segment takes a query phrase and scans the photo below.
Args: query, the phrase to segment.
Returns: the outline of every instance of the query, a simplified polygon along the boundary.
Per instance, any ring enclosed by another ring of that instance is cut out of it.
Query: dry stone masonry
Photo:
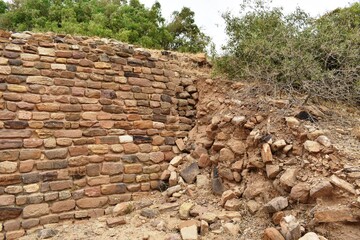
[[[194,59],[177,60],[170,54],[154,58],[149,52],[115,41],[47,34],[15,33],[0,31],[0,198],[0,238],[14,239],[23,235],[26,229],[67,219],[79,219],[104,215],[106,207],[131,200],[133,196],[158,188],[160,176],[164,170],[168,168],[169,163],[179,152],[176,141],[187,136],[194,124],[195,110],[198,94],[194,84],[195,76],[190,76],[186,71],[186,67],[197,66],[200,60]]]

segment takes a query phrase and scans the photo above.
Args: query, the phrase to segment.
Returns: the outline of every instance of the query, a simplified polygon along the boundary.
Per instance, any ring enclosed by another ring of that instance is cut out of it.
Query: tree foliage
[[[318,18],[312,18],[306,13],[300,9],[288,15],[284,14],[281,8],[271,8],[263,1],[246,1],[239,16],[234,16],[229,13],[223,14],[226,24],[226,30],[229,40],[223,48],[225,54],[216,62],[216,70],[230,78],[253,81],[259,80],[267,85],[269,90],[277,90],[289,92],[300,92],[326,99],[348,101],[353,103],[360,102],[360,3],[356,3],[346,8],[337,9]]]
[[[196,52],[204,51],[208,41],[208,37],[200,31],[194,20],[194,12],[187,8],[183,8],[180,12],[176,12],[174,19],[169,23],[166,22],[161,13],[161,6],[159,2],[155,2],[150,8],[146,8],[139,0],[14,0],[7,4],[4,1],[0,0],[0,28],[16,31],[32,30],[33,31],[51,31],[59,33],[76,34],[93,36],[108,37],[150,48],[160,48],[179,51]],[[181,24],[186,24],[186,26],[181,26]]]

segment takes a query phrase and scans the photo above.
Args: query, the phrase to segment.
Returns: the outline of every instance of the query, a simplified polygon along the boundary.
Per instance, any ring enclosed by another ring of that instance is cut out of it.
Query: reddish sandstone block
[[[84,155],[88,155],[88,148],[85,146],[75,146],[73,147],[69,147],[69,152],[70,156],[77,156]]]
[[[9,139],[0,139],[0,149],[6,149],[6,150],[10,149],[21,148],[23,146],[23,142],[22,140],[14,139],[15,140]],[[3,154],[0,154],[0,158],[1,160],[1,155]]]
[[[59,216],[54,214],[49,215],[40,217],[40,225],[43,225],[53,223],[58,223],[59,221]]]
[[[62,149],[45,150],[44,152],[45,156],[49,159],[62,159],[66,158],[68,153],[68,149],[66,148],[60,148]]]
[[[104,129],[88,129],[84,131],[83,132],[83,136],[88,137],[101,136],[105,136],[107,135],[107,131]]]
[[[12,185],[16,184],[21,183],[21,178],[20,174],[13,174],[9,175],[1,174],[0,177],[0,186],[5,186]]]
[[[19,166],[19,170],[21,173],[25,173],[29,172],[33,169],[35,162],[34,160],[29,160],[25,161],[21,161]]]
[[[88,145],[88,148],[91,154],[104,154],[108,153],[109,149],[109,146],[105,144],[96,144],[94,145]]]
[[[106,184],[110,183],[110,177],[108,176],[99,176],[97,177],[87,177],[87,181],[88,185],[93,186]]]
[[[68,189],[72,187],[73,186],[73,182],[70,180],[65,180],[63,181],[56,181],[50,182],[50,189],[53,191],[58,191]]]
[[[24,149],[20,151],[19,159],[21,160],[34,159],[39,159],[41,156],[41,150],[39,149]]]
[[[139,149],[138,145],[137,145],[133,143],[125,143],[124,145],[123,143],[124,152],[127,154],[131,154],[139,152]]]
[[[104,162],[102,165],[101,174],[108,175],[113,175],[118,174],[123,172],[123,164],[121,163],[108,162]]]
[[[103,136],[105,137],[100,137],[96,138],[96,143],[101,144],[118,144],[119,142],[119,137],[115,136]]]
[[[15,196],[13,195],[0,195],[0,206],[2,206],[13,205],[15,202]]]
[[[32,133],[32,131],[30,130],[25,130],[21,129],[23,130],[0,130],[0,139],[3,138],[30,138]]]
[[[41,204],[35,204],[29,205],[25,207],[24,206],[23,213],[23,218],[27,218],[38,217],[45,215],[49,213],[49,207],[47,203],[43,203]]]
[[[84,190],[84,194],[89,197],[97,197],[101,196],[101,193],[100,186],[96,186],[98,187],[93,187],[85,188]]]
[[[20,219],[17,219],[13,220],[5,221],[3,226],[5,231],[13,231],[18,230],[20,229],[20,225],[21,225]]]
[[[98,218],[105,215],[105,210],[101,208],[97,208],[99,209],[89,209],[87,212],[89,217],[92,218]]]
[[[75,200],[69,199],[71,200],[69,200],[54,202],[50,208],[52,212],[56,213],[69,211],[75,208]]]
[[[0,120],[11,120],[16,118],[16,113],[9,111],[4,110],[6,111],[1,111],[0,114]]]
[[[68,161],[66,160],[52,160],[48,161],[44,161],[38,162],[36,164],[37,169],[40,170],[46,170],[59,169],[66,168],[68,165]]]
[[[163,161],[164,159],[164,153],[162,152],[153,152],[149,154],[150,156],[150,160],[155,163],[159,163]]]
[[[150,120],[142,120],[138,121],[134,121],[134,128],[139,129],[148,129],[153,128],[153,122]]]
[[[38,220],[40,219],[34,218],[30,219],[28,219],[22,220],[21,225],[23,229],[29,229],[38,225],[40,221]]]
[[[86,171],[87,175],[91,177],[96,176],[98,176],[100,173],[100,165],[98,164],[90,164],[86,166]]]
[[[94,198],[83,198],[76,201],[76,205],[80,208],[98,208],[103,206],[108,202],[108,198],[106,197],[98,197]]]
[[[19,158],[19,154],[20,154],[19,150],[3,150],[5,151],[0,151],[0,161],[14,161],[18,159]]]
[[[18,239],[23,236],[25,235],[25,230],[21,229],[21,230],[6,232],[5,235],[7,240],[13,240]]]
[[[57,138],[78,138],[82,137],[82,131],[80,130],[58,130],[54,132],[54,136]]]
[[[132,85],[134,85],[142,87],[151,87],[152,85],[151,81],[147,79],[139,78],[129,77],[128,79],[128,83]]]
[[[41,139],[37,139],[31,138],[29,139],[24,139],[24,140],[23,144],[25,148],[37,148],[42,146],[43,142],[43,140]]]
[[[125,193],[126,191],[126,185],[123,183],[115,183],[117,184],[113,184],[103,185],[101,187],[101,193],[105,195],[116,194]]]
[[[140,164],[130,164],[128,165],[124,165],[124,172],[128,174],[130,174],[141,173],[142,171],[142,165]]]
[[[52,112],[56,112],[59,111],[60,107],[60,105],[56,103],[38,103],[37,105],[36,103],[36,107],[38,110],[39,111]]]

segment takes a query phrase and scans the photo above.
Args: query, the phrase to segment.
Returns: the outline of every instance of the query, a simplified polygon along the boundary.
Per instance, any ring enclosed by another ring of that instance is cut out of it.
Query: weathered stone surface
[[[238,140],[232,139],[230,139],[227,143],[227,144],[234,153],[240,155],[244,154],[246,151],[246,144],[243,142]]]
[[[3,138],[29,138],[31,136],[32,132],[31,130],[0,130],[0,139]]]
[[[164,161],[164,153],[162,152],[153,152],[149,154],[150,156],[150,160],[155,163],[159,163],[163,161]]]
[[[266,166],[266,173],[268,178],[272,179],[276,178],[276,177],[280,172],[281,171],[279,166],[278,165],[274,165],[268,164]]]
[[[40,204],[35,204],[26,206],[23,210],[23,218],[32,218],[39,217],[44,215],[49,214],[49,207],[47,203],[42,203]]]
[[[205,168],[211,165],[211,163],[210,158],[208,154],[201,154],[199,159],[198,160],[198,164],[200,168]]]
[[[298,239],[301,240],[320,240],[320,239],[316,233],[312,232],[309,232],[307,233],[303,236],[300,238]]]
[[[325,147],[331,147],[332,144],[329,138],[323,135],[321,135],[315,140]]]
[[[62,159],[66,158],[68,153],[68,149],[66,148],[61,148],[63,149],[46,150],[44,152],[45,156],[49,159]]]
[[[328,181],[326,180],[324,180],[317,183],[316,183],[311,187],[310,192],[310,197],[313,198],[319,198],[331,195],[333,188],[332,184]]]
[[[20,174],[15,174],[7,175],[4,174],[0,175],[0,186],[4,186],[16,184],[21,183],[21,178]]]
[[[286,189],[286,190],[290,191],[290,189],[294,186],[295,186],[297,180],[296,178],[298,171],[296,168],[289,168],[285,170],[285,171],[280,178],[280,182]]]
[[[235,198],[236,198],[236,194],[231,190],[228,190],[224,192],[223,193],[221,197],[220,204],[222,206],[224,206],[227,201],[232,199]]]
[[[0,139],[0,150],[3,149],[7,149],[5,150],[12,149],[21,148],[23,146],[23,142],[22,140],[14,139]],[[1,151],[0,153],[0,160],[3,160],[1,156],[3,155]]]
[[[197,163],[193,163],[191,164],[183,170],[182,170],[180,174],[183,179],[184,179],[186,183],[190,183],[190,184],[194,182],[196,178],[196,177],[200,172],[200,170]]]
[[[54,202],[50,208],[52,212],[56,213],[69,211],[75,208],[75,200],[71,200],[73,199],[69,200]]]
[[[271,163],[273,160],[273,158],[270,145],[267,143],[266,143],[262,145],[261,154],[262,159],[264,163]]]
[[[132,202],[123,202],[116,205],[113,210],[113,216],[121,216],[126,215],[130,213],[134,210],[134,206]]]
[[[190,202],[186,202],[182,204],[181,203],[179,210],[179,215],[180,219],[185,220],[189,218],[190,216],[190,212],[191,208],[195,205],[194,204]]]
[[[10,219],[14,219],[18,217],[22,213],[23,209],[18,207],[0,207],[0,221],[8,220]]]
[[[301,237],[301,231],[300,224],[294,216],[290,215],[283,217],[281,221],[280,222],[281,232],[285,239],[293,240],[298,239]]]
[[[240,226],[238,224],[230,223],[225,223],[223,226],[226,233],[230,234],[230,235],[235,237],[236,236],[239,234],[240,230]]]
[[[228,148],[224,148],[220,150],[219,157],[219,161],[222,162],[230,162],[230,163],[234,162],[235,158],[235,154],[229,149]]]
[[[321,151],[322,150],[322,146],[317,142],[308,140],[304,143],[304,147],[308,152],[313,153],[317,153]]]
[[[265,228],[264,234],[262,240],[285,240],[285,239],[281,234],[276,228],[267,228],[266,230]]]
[[[190,220],[183,223],[179,226],[180,230],[180,233],[183,240],[197,240],[198,238],[197,224],[196,221]]]
[[[40,239],[46,239],[51,238],[57,235],[58,233],[58,231],[53,229],[39,229],[37,233],[37,237]]]
[[[117,183],[113,184],[103,185],[101,187],[101,193],[107,195],[114,194],[125,193],[126,191],[126,185],[123,183]]]
[[[356,193],[354,186],[351,184],[342,179],[341,179],[335,175],[332,175],[330,178],[330,182],[336,186],[353,194],[357,194]]]
[[[275,141],[271,146],[271,147],[273,151],[277,151],[282,149],[287,145],[285,140],[283,139],[282,139]]]
[[[52,86],[54,81],[52,78],[41,76],[29,76],[28,78],[27,76],[26,83],[31,84],[36,84],[43,85]]]
[[[159,210],[155,209],[147,208],[145,208],[141,210],[140,215],[147,218],[153,218],[157,217],[160,213]]]
[[[76,201],[76,205],[81,208],[86,208],[84,209],[91,208],[99,208],[103,206],[108,202],[108,198],[106,197],[96,197],[94,198],[83,198]]]
[[[111,218],[107,218],[106,222],[107,226],[111,228],[116,226],[126,224],[126,221],[124,217],[113,217]]]
[[[177,139],[175,142],[180,151],[184,151],[186,147],[183,141],[183,139]]]
[[[229,211],[236,211],[240,210],[241,205],[241,201],[239,199],[233,198],[234,199],[227,200],[224,206],[225,209]]]
[[[299,120],[297,118],[293,117],[286,117],[285,120],[287,124],[290,128],[295,128],[299,126],[300,124]]]
[[[345,206],[330,206],[328,207],[324,206],[326,207],[321,207],[316,209],[314,213],[314,220],[317,222],[321,223],[342,222],[359,222],[360,220],[360,213],[359,209],[352,209]]]
[[[297,202],[297,201],[301,203],[307,203],[309,198],[310,190],[310,185],[307,183],[298,183],[292,188],[290,193],[289,198]]]
[[[266,204],[265,203],[264,208],[270,213],[272,213],[280,211],[284,209],[288,206],[288,202],[287,198],[283,197],[280,196],[273,199]]]
[[[5,162],[0,162],[0,173],[6,173],[4,174],[8,173],[12,173],[16,172],[17,168],[17,162],[3,161]]]

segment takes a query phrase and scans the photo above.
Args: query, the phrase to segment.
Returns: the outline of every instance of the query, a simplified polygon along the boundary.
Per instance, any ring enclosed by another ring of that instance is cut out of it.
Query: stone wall
[[[12,239],[23,235],[27,229],[68,219],[80,219],[105,215],[108,207],[124,201],[129,201],[135,196],[158,188],[160,175],[168,166],[168,162],[180,152],[175,143],[176,139],[186,137],[194,123],[195,107],[198,95],[194,82],[195,77],[190,75],[186,68],[197,67],[202,60],[182,57],[178,60],[171,54],[154,58],[149,52],[115,41],[48,34],[12,33],[0,31],[0,225],[0,239]]]

